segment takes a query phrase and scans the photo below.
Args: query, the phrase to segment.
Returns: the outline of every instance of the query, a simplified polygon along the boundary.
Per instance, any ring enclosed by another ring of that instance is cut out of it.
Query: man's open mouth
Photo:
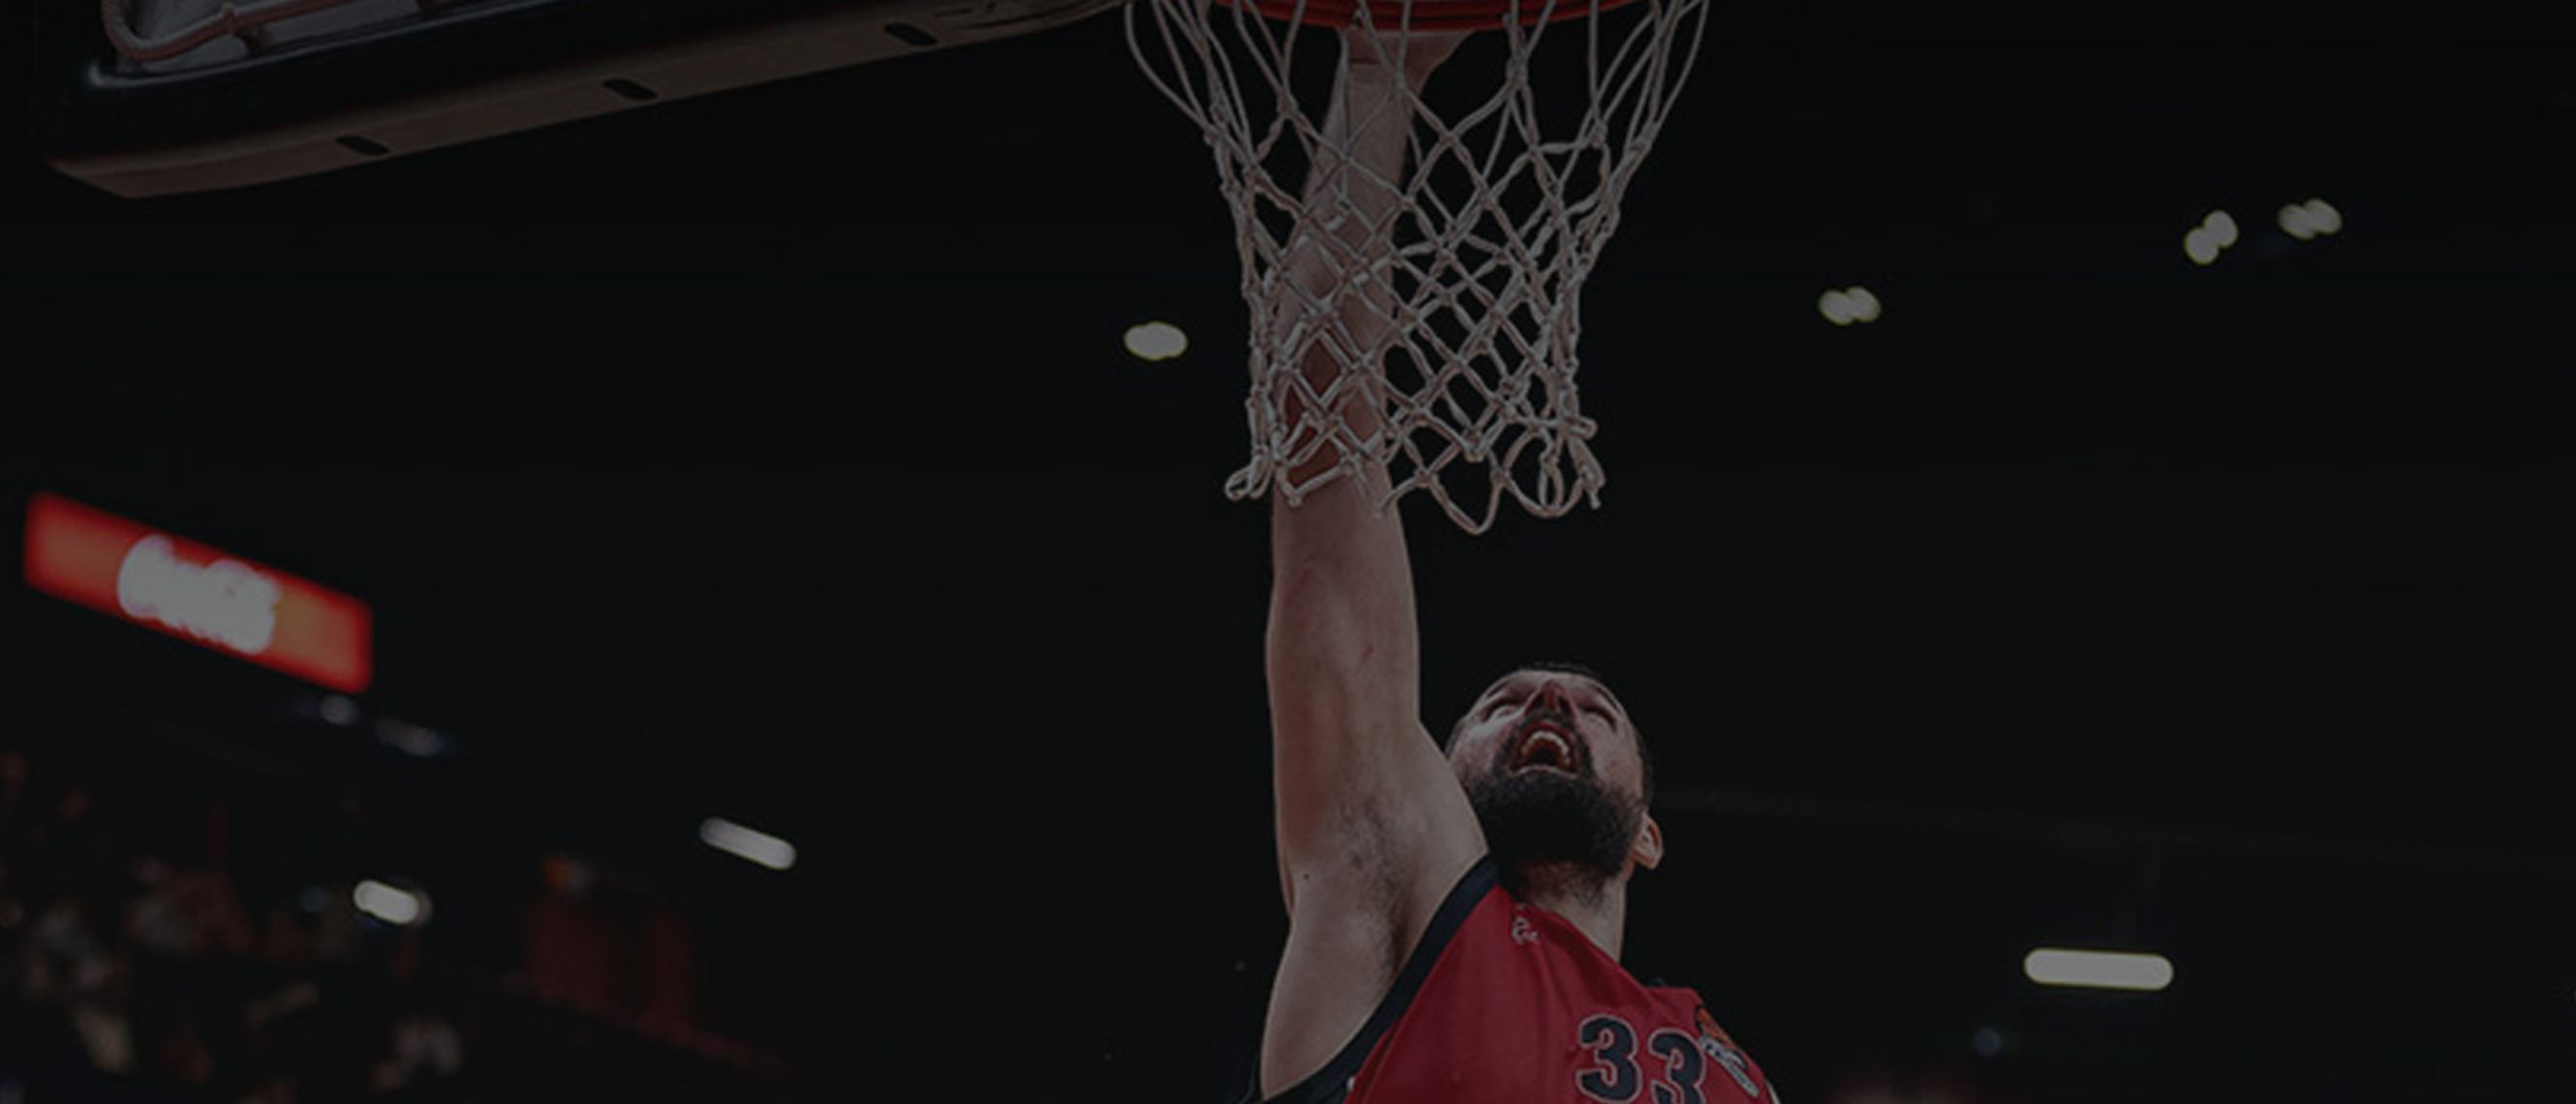
[[[1509,760],[1510,769],[1516,772],[1529,769],[1549,769],[1568,774],[1579,774],[1580,758],[1579,746],[1571,735],[1551,724],[1541,723],[1532,726],[1521,736]]]

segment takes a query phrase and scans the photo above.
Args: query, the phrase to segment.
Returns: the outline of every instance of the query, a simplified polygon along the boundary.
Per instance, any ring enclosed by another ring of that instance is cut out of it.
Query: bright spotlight
[[[1855,287],[1831,289],[1821,294],[1818,301],[1818,312],[1833,325],[1840,326],[1873,322],[1879,318],[1883,308],[1880,300],[1865,287]]]
[[[2171,984],[2174,972],[2170,961],[2159,955],[2144,953],[2089,951],[2042,948],[2031,951],[2025,960],[2025,976],[2040,985],[2146,991],[2161,991]]]
[[[2186,234],[2184,241],[2184,249],[2188,257],[2197,265],[2206,266],[2215,262],[2222,248],[2206,226],[2196,228]]]
[[[2220,249],[2233,247],[2240,240],[2240,227],[2229,213],[2223,210],[2213,210],[2203,220],[2202,227],[2209,233],[2214,244]]]
[[[2320,230],[2314,223],[2309,209],[2303,204],[2287,204],[2278,211],[2277,221],[2281,229],[2292,238],[2302,241],[2310,240],[2319,235]]]
[[[2324,200],[2313,198],[2303,205],[2307,216],[2307,222],[2321,235],[2331,235],[2339,232],[2344,225],[2340,211]]]
[[[2338,233],[2344,224],[2340,211],[2322,199],[2312,199],[2303,203],[2288,204],[2281,208],[2278,217],[2279,224],[2285,233],[2298,240],[2305,241]]]
[[[700,835],[703,842],[712,847],[773,870],[786,871],[795,864],[796,851],[793,845],[782,839],[720,818],[709,818],[701,823]]]
[[[1176,326],[1162,322],[1149,322],[1132,327],[1125,333],[1125,346],[1132,355],[1149,362],[1170,360],[1181,356],[1189,348],[1186,334]]]
[[[427,901],[419,895],[373,880],[363,880],[355,888],[352,895],[353,902],[359,911],[395,926],[415,926],[425,921],[428,911]]]

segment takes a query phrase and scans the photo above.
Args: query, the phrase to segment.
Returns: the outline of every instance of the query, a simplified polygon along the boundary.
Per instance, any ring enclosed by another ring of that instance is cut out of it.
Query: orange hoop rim
[[[1372,25],[1391,35],[1399,26],[1420,32],[1496,30],[1513,21],[1514,7],[1520,9],[1518,24],[1527,28],[1543,22],[1558,23],[1625,6],[1636,0],[1554,0],[1554,10],[1549,12],[1547,0],[1368,0]],[[1337,30],[1354,23],[1361,0],[1291,0],[1211,0],[1221,6],[1251,8],[1269,19]]]

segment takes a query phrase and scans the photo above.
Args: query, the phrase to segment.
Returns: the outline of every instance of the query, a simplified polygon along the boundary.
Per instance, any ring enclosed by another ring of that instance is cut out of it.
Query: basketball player
[[[1629,879],[1663,859],[1664,835],[1646,810],[1650,774],[1636,723],[1600,680],[1573,668],[1515,670],[1487,688],[1440,746],[1420,721],[1414,596],[1400,516],[1375,510],[1391,487],[1384,466],[1370,462],[1292,505],[1272,489],[1274,574],[1266,656],[1273,725],[1277,847],[1291,929],[1267,1011],[1257,1079],[1260,1098],[1310,1104],[1778,1104],[1758,1067],[1728,1040],[1693,991],[1643,985],[1619,964]],[[1306,185],[1309,198],[1332,197],[1350,217],[1328,222],[1341,247],[1328,252],[1314,241],[1290,256],[1290,273],[1311,295],[1328,296],[1352,258],[1386,257],[1384,233],[1411,128],[1400,97],[1421,87],[1462,36],[1417,34],[1400,51],[1353,30],[1326,133],[1349,138],[1350,162],[1320,154]],[[1366,349],[1392,325],[1384,300],[1359,297],[1341,309],[1341,327]],[[1316,351],[1301,367],[1319,395],[1338,370],[1333,355]],[[1355,400],[1340,412],[1362,436],[1378,428],[1372,406]]]

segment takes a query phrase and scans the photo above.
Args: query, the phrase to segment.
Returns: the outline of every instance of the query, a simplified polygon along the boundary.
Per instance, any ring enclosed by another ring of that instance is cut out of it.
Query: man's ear
[[[1649,814],[1642,818],[1642,825],[1631,851],[1631,857],[1637,866],[1647,869],[1653,869],[1659,866],[1665,853],[1660,824]]]

